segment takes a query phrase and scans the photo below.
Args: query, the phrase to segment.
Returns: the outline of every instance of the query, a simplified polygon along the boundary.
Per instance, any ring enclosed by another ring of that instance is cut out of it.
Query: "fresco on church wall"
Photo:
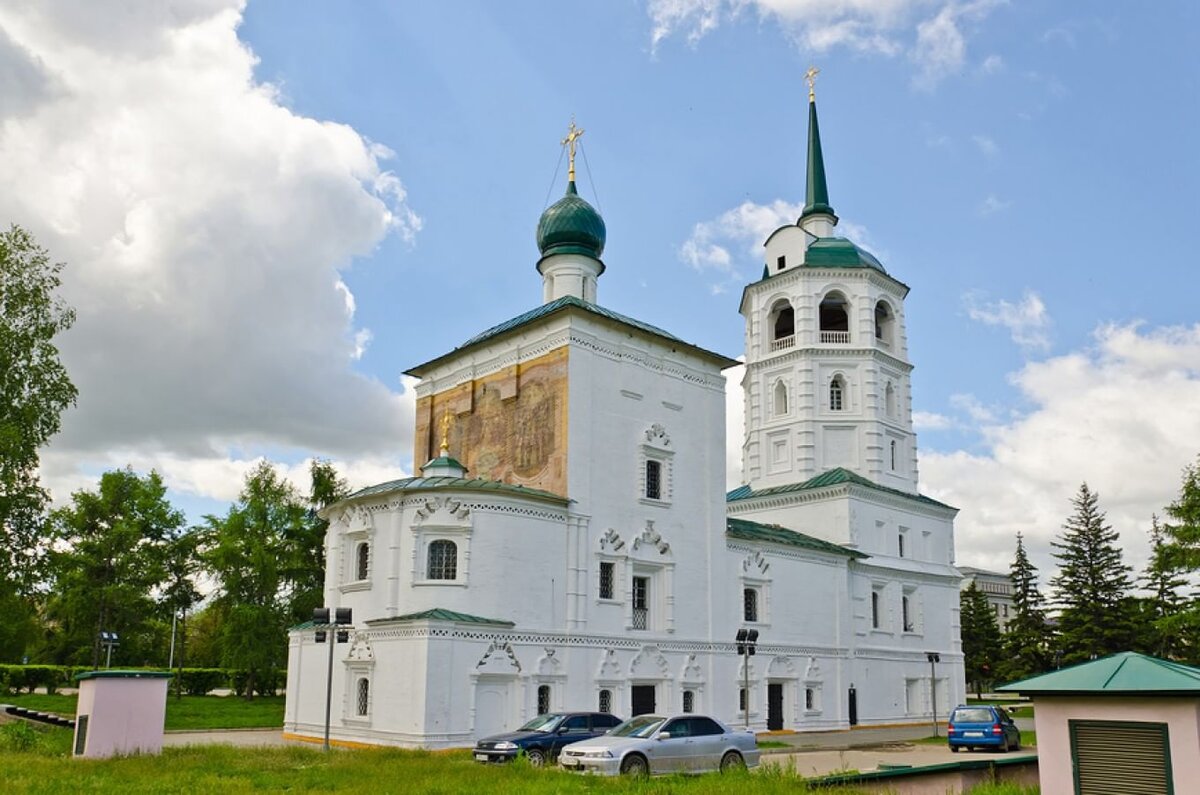
[[[567,408],[567,349],[563,348],[528,362],[418,400],[415,434],[414,464],[422,463],[437,455],[440,447],[442,418],[448,409],[450,414],[449,441],[450,453],[468,468],[468,476],[500,481],[541,489],[566,496]]]

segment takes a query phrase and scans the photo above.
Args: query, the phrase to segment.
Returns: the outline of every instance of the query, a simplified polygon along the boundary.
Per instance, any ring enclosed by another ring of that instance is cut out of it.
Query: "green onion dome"
[[[542,256],[565,253],[577,253],[599,259],[605,245],[606,229],[602,217],[592,206],[578,195],[574,181],[568,183],[566,195],[546,209],[540,218],[537,228],[537,243]]]

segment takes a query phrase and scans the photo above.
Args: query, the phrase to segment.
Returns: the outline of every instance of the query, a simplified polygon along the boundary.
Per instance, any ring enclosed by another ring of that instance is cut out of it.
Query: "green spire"
[[[815,100],[810,93],[806,193],[806,203],[800,218],[816,214],[826,214],[837,217],[829,203],[825,171],[823,160]]]

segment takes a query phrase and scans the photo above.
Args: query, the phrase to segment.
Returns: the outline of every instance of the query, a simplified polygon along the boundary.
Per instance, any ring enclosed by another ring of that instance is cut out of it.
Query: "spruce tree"
[[[966,679],[969,684],[973,684],[975,692],[981,697],[983,689],[993,680],[1001,654],[1001,638],[995,615],[984,594],[973,581],[960,595],[960,609],[961,637]]]
[[[1148,630],[1148,653],[1167,658],[1178,658],[1183,649],[1182,639],[1165,629],[1185,607],[1184,590],[1187,583],[1185,578],[1181,576],[1179,566],[1172,560],[1171,549],[1166,543],[1165,532],[1155,515],[1150,529],[1151,555],[1142,577],[1142,585],[1150,594],[1146,600],[1148,617],[1152,623]]]
[[[1000,667],[1001,676],[1010,681],[1026,678],[1043,672],[1049,668],[1048,636],[1044,599],[1039,589],[1037,569],[1030,561],[1023,543],[1023,536],[1018,532],[1016,553],[1009,573],[1013,584],[1014,614],[1008,624],[1003,640],[1005,658]]]
[[[1066,520],[1059,541],[1052,542],[1060,568],[1051,583],[1055,590],[1055,600],[1060,608],[1058,645],[1063,664],[1073,664],[1128,650],[1133,639],[1131,609],[1127,594],[1132,584],[1130,567],[1125,563],[1118,543],[1119,535],[1107,522],[1104,512],[1099,508],[1098,496],[1084,482],[1072,502],[1076,512]]]
[[[1165,509],[1170,521],[1164,522],[1162,553],[1166,565],[1173,568],[1179,576],[1195,578],[1200,572],[1200,458],[1196,463],[1185,468],[1179,498]],[[1162,617],[1157,625],[1176,644],[1175,649],[1183,659],[1193,663],[1200,662],[1200,597],[1194,592],[1188,597],[1183,594],[1183,584],[1176,587],[1176,594],[1183,602],[1174,614]]]

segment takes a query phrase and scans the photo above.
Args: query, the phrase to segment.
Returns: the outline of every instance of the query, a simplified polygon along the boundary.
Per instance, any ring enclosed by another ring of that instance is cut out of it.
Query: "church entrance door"
[[[771,731],[783,730],[784,696],[784,683],[768,683],[768,707],[767,728]]]
[[[631,717],[643,714],[655,713],[655,685],[633,685],[631,688]]]
[[[476,686],[475,709],[475,737],[480,738],[509,731],[516,727],[509,725],[510,682],[505,680],[480,679]]]
[[[857,725],[858,721],[857,710],[857,695],[855,687],[851,687],[848,692],[848,721],[851,726]]]

